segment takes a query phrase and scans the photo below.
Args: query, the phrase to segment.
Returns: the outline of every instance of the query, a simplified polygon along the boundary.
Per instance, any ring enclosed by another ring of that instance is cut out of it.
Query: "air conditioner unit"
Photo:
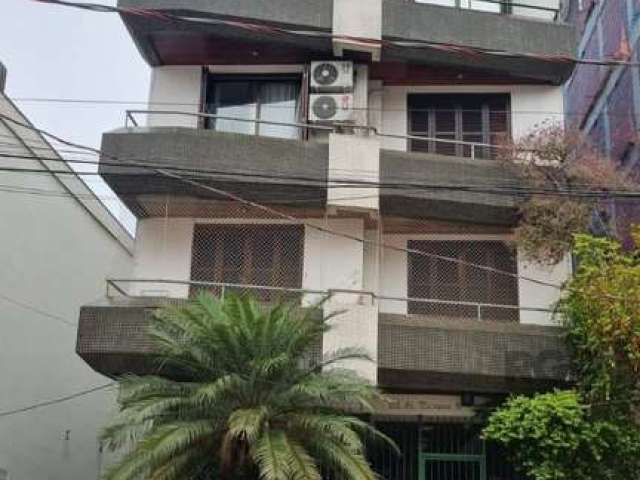
[[[351,122],[354,118],[354,98],[353,94],[310,94],[309,119],[312,122],[326,122],[330,123],[341,122]]]
[[[326,61],[322,62],[311,62],[310,83],[312,91],[320,93],[339,92],[348,92],[352,91],[354,84],[354,67],[353,62],[347,61]]]

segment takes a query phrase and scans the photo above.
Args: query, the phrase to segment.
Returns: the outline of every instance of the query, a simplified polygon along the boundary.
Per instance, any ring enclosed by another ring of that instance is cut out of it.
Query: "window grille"
[[[408,278],[408,292],[410,298],[433,299],[437,302],[409,302],[409,313],[449,317],[478,318],[478,309],[476,305],[455,304],[458,302],[468,302],[473,304],[518,305],[518,281],[515,277],[475,267],[464,263],[477,264],[490,268],[517,274],[517,260],[515,251],[506,243],[498,241],[432,241],[415,240],[407,242],[409,249],[427,253],[433,256],[427,256],[414,253],[409,253]],[[518,309],[482,306],[481,318],[508,321],[519,321]],[[456,262],[435,258],[434,256],[447,257],[461,260]],[[438,299],[448,303],[437,303]]]
[[[236,225],[200,224],[195,226],[192,253],[191,279],[195,281],[206,281],[210,282],[301,289],[302,277],[304,231],[302,226],[294,225]],[[285,292],[254,289],[255,296],[266,301],[274,300]],[[220,287],[211,289],[222,294]],[[200,288],[192,288],[192,293]]]

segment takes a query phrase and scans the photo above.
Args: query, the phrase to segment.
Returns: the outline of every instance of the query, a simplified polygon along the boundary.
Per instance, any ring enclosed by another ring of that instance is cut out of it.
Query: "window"
[[[278,225],[233,225],[201,224],[195,226],[192,253],[191,279],[196,281],[293,288],[300,288],[302,281],[303,243],[304,232],[302,226]],[[251,291],[264,300],[276,298],[280,293],[257,289]]]
[[[299,77],[275,75],[269,76],[255,76],[251,77],[235,75],[210,75],[208,78],[206,100],[208,113],[226,117],[287,123],[298,123],[300,89],[301,81]],[[298,127],[257,123],[225,119],[210,119],[206,127],[220,131],[284,138],[300,138],[300,131]]]
[[[515,252],[504,242],[496,241],[409,241],[409,248],[430,254],[430,256],[410,252],[408,270],[408,297],[414,298],[441,300],[451,303],[409,302],[409,313],[451,317],[478,318],[478,309],[476,305],[460,305],[455,302],[462,302],[501,305],[518,305],[518,283],[515,277],[475,267],[469,264],[477,264],[497,270],[513,273],[517,273],[517,261]],[[479,314],[482,319],[513,321],[518,321],[518,310],[495,307],[482,307]],[[455,262],[436,257],[455,258],[461,262]]]
[[[409,94],[408,99],[409,125],[409,134],[414,135],[447,140],[489,144],[499,144],[510,136],[509,94]],[[472,157],[472,150],[470,145],[432,141],[410,140],[410,151]],[[495,150],[488,147],[475,147],[473,154],[474,158],[491,158],[495,156]]]

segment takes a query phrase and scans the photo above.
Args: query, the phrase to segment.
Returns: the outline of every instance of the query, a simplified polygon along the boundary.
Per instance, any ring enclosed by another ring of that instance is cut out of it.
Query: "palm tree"
[[[103,433],[103,438],[110,449],[127,451],[105,476],[105,480],[128,480],[141,479],[164,480],[205,479],[320,480],[324,474],[348,480],[367,480],[376,478],[365,457],[364,444],[367,438],[380,439],[395,448],[390,440],[360,418],[345,413],[346,409],[360,413],[370,411],[379,394],[376,389],[353,373],[339,368],[337,364],[345,359],[364,358],[360,351],[340,350],[320,361],[310,362],[311,353],[329,327],[326,320],[288,304],[266,307],[247,297],[229,296],[221,301],[204,292],[185,305],[166,307],[158,312],[149,332],[159,347],[163,372],[171,372],[174,380],[158,376],[127,376],[119,381],[119,414]]]

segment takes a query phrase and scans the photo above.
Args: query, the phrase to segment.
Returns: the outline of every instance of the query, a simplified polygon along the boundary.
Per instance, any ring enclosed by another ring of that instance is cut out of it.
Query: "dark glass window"
[[[207,113],[228,117],[249,120],[259,120],[284,123],[298,123],[300,89],[301,81],[299,77],[275,75],[251,77],[232,75],[210,75],[207,82],[207,93],[206,97]],[[219,131],[258,135],[282,138],[300,138],[300,129],[294,126],[263,124],[226,119],[210,119],[207,123],[207,128],[214,129]]]
[[[515,251],[508,245],[499,241],[409,241],[409,248],[426,254],[410,253],[408,269],[408,297],[437,301],[409,302],[409,313],[451,317],[478,318],[492,320],[519,321],[518,309],[483,306],[479,312],[476,304],[509,305],[518,305],[518,282],[516,277],[502,274],[492,270],[506,271],[513,274],[517,273],[517,260]],[[482,269],[473,265],[481,265],[489,269]],[[444,260],[450,257],[459,261]],[[462,304],[457,302],[471,303],[471,305]]]
[[[495,145],[499,144],[510,136],[509,94],[409,94],[408,99],[409,123],[409,134],[412,135],[438,139]],[[472,157],[471,146],[444,142],[432,141],[410,140],[410,151]],[[475,147],[474,156],[478,158],[493,158],[496,153],[495,149],[484,147]]]
[[[192,251],[191,279],[197,281],[274,287],[301,288],[303,257],[303,227],[284,225],[234,225],[200,224],[195,226]],[[285,294],[257,289],[245,290],[250,291],[263,300],[272,299]],[[218,294],[221,288],[210,288]],[[201,290],[196,287],[192,290]]]

